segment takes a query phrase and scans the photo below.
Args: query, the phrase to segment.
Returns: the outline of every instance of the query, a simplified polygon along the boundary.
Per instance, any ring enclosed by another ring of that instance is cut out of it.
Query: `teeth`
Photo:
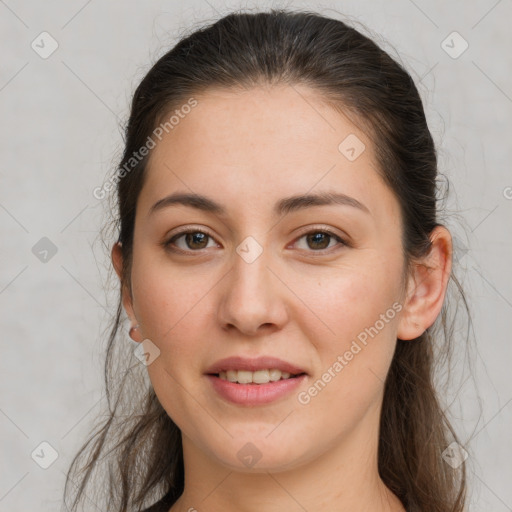
[[[236,382],[242,384],[248,384],[252,383],[259,384],[264,384],[277,381],[281,379],[289,379],[292,375],[287,372],[283,372],[277,369],[266,369],[253,372],[244,370],[235,370],[221,371],[218,376],[223,380],[227,380],[230,382]]]

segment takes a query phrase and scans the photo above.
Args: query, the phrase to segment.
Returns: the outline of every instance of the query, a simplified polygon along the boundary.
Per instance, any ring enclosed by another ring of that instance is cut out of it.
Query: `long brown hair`
[[[113,226],[122,245],[123,267],[122,286],[130,289],[132,247],[137,200],[144,182],[148,155],[135,162],[133,158],[166,116],[196,94],[213,87],[253,87],[262,84],[305,84],[314,89],[333,106],[363,123],[374,142],[379,164],[378,170],[400,203],[404,227],[402,239],[407,271],[414,261],[429,253],[431,232],[439,224],[437,155],[418,91],[409,73],[368,37],[341,21],[310,12],[274,10],[260,13],[233,13],[186,36],[152,66],[135,91],[125,134],[124,153],[116,171],[116,213]],[[106,350],[105,379],[108,410],[106,419],[82,447],[70,464],[64,492],[64,501],[74,492],[73,511],[88,500],[107,499],[109,512],[140,510],[160,498],[161,510],[168,510],[184,490],[184,473],[181,433],[161,405],[148,381],[145,369],[132,355],[133,347],[124,334],[117,344],[123,309],[120,295]],[[399,340],[386,380],[380,426],[378,465],[381,479],[401,500],[409,512],[463,512],[466,498],[466,471],[464,462],[455,470],[443,460],[442,451],[457,438],[444,412],[434,385],[438,358],[452,350],[454,333],[445,302],[436,323],[417,339],[407,342]],[[97,476],[102,496],[92,495],[92,477]],[[461,295],[468,310],[460,285],[453,272],[449,281]],[[87,460],[79,472],[79,460],[88,454]]]

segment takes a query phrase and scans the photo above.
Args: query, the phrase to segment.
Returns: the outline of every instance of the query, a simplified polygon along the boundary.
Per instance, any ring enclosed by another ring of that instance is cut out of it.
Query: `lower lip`
[[[308,375],[304,374],[297,377],[261,384],[240,384],[221,379],[214,375],[207,375],[217,393],[230,402],[240,405],[252,406],[266,404],[272,402],[289,394],[302,384]]]

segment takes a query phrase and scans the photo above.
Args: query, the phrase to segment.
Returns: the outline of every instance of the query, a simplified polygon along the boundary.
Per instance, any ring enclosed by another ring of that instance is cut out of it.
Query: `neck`
[[[205,510],[216,510],[244,512],[278,512],[285,510],[335,512],[345,511],[356,512],[406,512],[400,500],[385,486],[378,474],[377,457],[377,446],[378,432],[369,432],[363,428],[358,428],[349,434],[314,459],[285,471],[238,472],[227,468],[201,451],[188,437],[182,435],[185,472],[185,490],[170,512],[201,512]]]

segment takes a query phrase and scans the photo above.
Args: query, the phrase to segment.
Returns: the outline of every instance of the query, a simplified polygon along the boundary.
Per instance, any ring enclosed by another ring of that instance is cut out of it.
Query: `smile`
[[[254,371],[255,372],[244,370],[235,370],[221,371],[218,375],[220,379],[241,384],[266,384],[270,382],[276,382],[280,380],[286,380],[298,376],[275,368],[273,369],[266,369]]]
[[[270,377],[271,370],[262,370],[257,372],[237,371],[233,371],[237,379],[233,381],[228,380],[227,376],[224,378],[221,374],[217,375],[206,375],[215,393],[223,399],[233,404],[244,406],[256,406],[268,404],[284,398],[292,394],[308,377],[305,373],[298,375],[289,375],[285,377],[281,371],[278,380],[271,381]],[[258,379],[259,373],[267,375],[262,375],[261,379],[270,379],[260,383],[253,382],[253,379]],[[273,377],[277,378],[277,373],[273,373]],[[238,378],[242,380],[242,383],[238,382]],[[256,377],[252,376],[256,373]],[[250,382],[246,382],[251,378]]]

